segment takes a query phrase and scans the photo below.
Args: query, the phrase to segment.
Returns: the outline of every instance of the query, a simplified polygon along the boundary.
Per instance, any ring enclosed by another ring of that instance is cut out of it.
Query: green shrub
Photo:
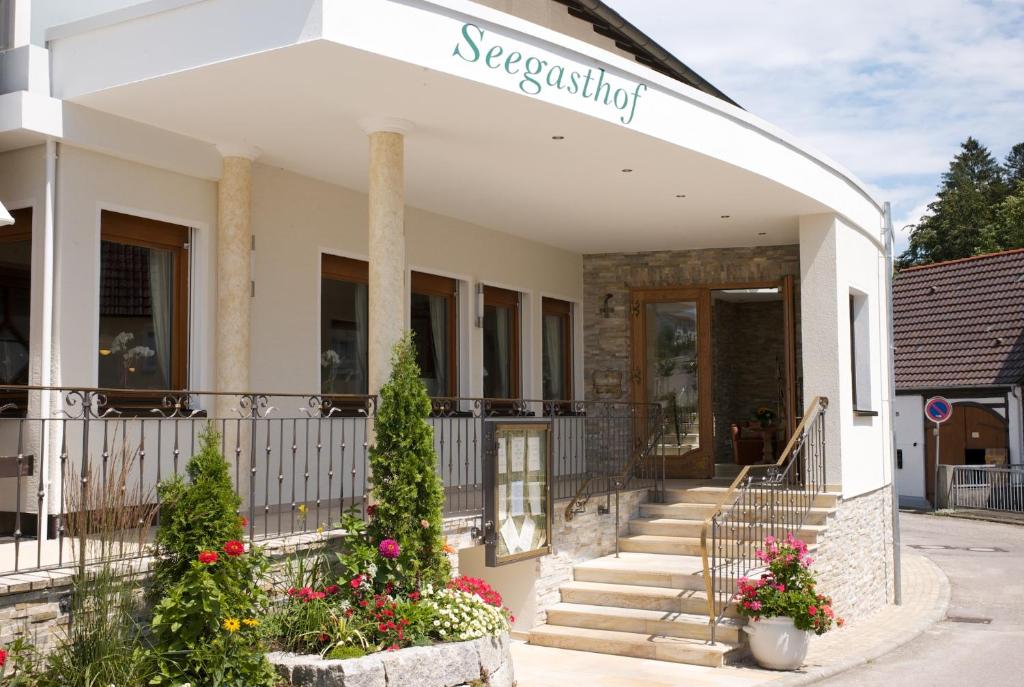
[[[202,448],[188,463],[189,483],[177,478],[160,486],[162,521],[156,537],[158,548],[154,592],[156,601],[151,624],[153,647],[151,654],[156,674],[148,683],[176,686],[187,684],[206,687],[260,687],[278,684],[277,676],[264,655],[260,627],[268,600],[259,583],[268,565],[260,550],[244,551],[242,524],[237,512],[239,501],[232,488],[227,465],[218,449],[219,435],[209,426],[201,436]]]
[[[437,472],[437,458],[434,449],[432,428],[427,421],[431,405],[416,362],[411,334],[407,334],[394,346],[391,377],[380,391],[380,399],[374,422],[375,444],[369,449],[375,509],[368,528],[369,540],[377,545],[388,539],[397,541],[401,551],[399,560],[405,572],[417,587],[424,584],[444,585],[450,574],[450,566],[444,551],[442,527],[443,488]]]

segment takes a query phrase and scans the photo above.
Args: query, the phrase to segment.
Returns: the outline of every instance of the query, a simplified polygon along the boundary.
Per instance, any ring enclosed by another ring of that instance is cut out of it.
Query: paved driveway
[[[902,544],[914,548],[937,564],[951,580],[952,596],[946,619],[916,639],[875,661],[823,681],[830,687],[918,687],[1019,687],[1024,684],[1024,527],[926,515],[901,514]],[[989,623],[965,622],[973,619],[989,619]]]

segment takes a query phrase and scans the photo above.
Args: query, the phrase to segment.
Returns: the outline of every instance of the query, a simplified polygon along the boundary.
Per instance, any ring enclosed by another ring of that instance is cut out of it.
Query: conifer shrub
[[[410,585],[416,588],[425,585],[444,586],[450,575],[450,565],[444,551],[442,532],[443,487],[438,475],[432,428],[427,420],[431,407],[426,388],[421,379],[411,334],[407,333],[394,347],[392,358],[392,373],[387,383],[381,388],[374,426],[376,440],[369,454],[375,505],[366,533],[383,561],[394,561],[405,573]]]
[[[234,493],[227,464],[219,450],[220,437],[209,425],[201,436],[201,450],[187,463],[188,482],[178,476],[160,486],[161,523],[156,535],[157,557],[152,595],[155,601],[151,622],[152,656],[155,674],[148,684],[177,686],[187,684],[208,687],[268,687],[278,683],[276,674],[264,655],[260,626],[269,601],[259,582],[268,565],[260,549],[245,550],[242,519],[237,515],[241,499]]]

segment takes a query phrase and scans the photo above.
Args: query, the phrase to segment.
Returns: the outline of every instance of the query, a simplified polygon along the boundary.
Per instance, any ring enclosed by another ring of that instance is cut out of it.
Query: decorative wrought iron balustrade
[[[250,542],[335,528],[342,512],[353,507],[365,515],[371,484],[368,456],[377,399],[371,396],[334,396],[273,393],[142,392],[121,390],[42,387],[0,387],[0,546],[0,574],[82,565],[103,557],[144,555],[151,538],[151,526],[159,517],[157,485],[175,475],[183,475],[189,458],[199,449],[201,434],[209,424],[220,434],[220,448],[229,465]],[[588,495],[613,493],[622,467],[628,460],[651,411],[644,403],[434,398],[428,420],[433,429],[438,471],[446,492],[445,517],[475,517],[484,513],[483,424],[488,417],[533,416],[551,419],[553,465],[551,485],[554,500],[578,497],[584,484]],[[118,510],[131,516],[117,525],[122,529],[114,551],[96,532],[113,490]],[[651,466],[639,466],[636,476],[653,473]]]
[[[715,631],[737,593],[737,579],[758,573],[762,565],[755,555],[768,534],[782,539],[789,532],[798,537],[817,496],[826,489],[826,470],[825,415],[829,400],[816,396],[776,463],[745,466],[705,521],[701,536],[701,544],[708,612],[711,626],[711,640],[715,641]]]

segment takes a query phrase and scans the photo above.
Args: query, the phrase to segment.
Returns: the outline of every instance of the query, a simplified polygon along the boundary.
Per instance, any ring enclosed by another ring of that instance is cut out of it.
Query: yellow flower
[[[230,633],[237,632],[240,628],[240,623],[238,619],[234,618],[226,618],[223,622],[223,628]]]
[[[307,508],[305,504],[300,504],[297,509],[300,514],[305,514],[307,510]]]
[[[321,535],[324,533],[325,529],[322,525],[321,526],[317,528],[317,533]]]
[[[246,618],[241,621],[248,627],[255,627],[259,626],[260,622],[257,618]]]

